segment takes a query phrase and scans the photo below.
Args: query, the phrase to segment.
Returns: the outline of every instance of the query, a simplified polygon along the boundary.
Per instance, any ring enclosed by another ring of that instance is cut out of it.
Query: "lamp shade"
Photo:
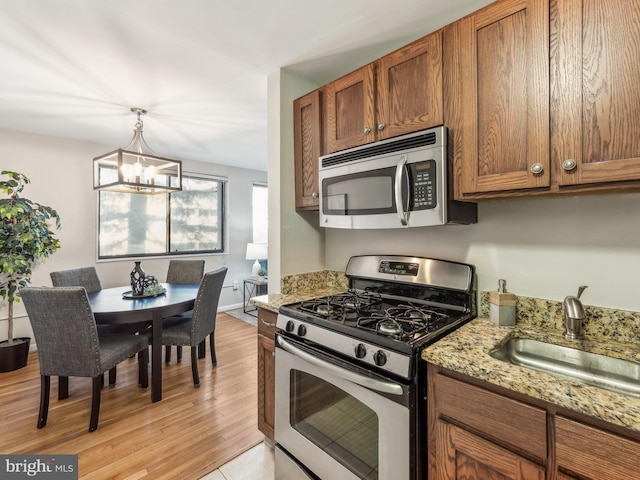
[[[261,268],[259,260],[268,259],[268,251],[266,243],[247,243],[246,258],[248,260],[255,260],[252,269],[251,275],[253,279],[258,279],[259,277],[258,273]]]
[[[246,260],[263,260],[268,258],[268,251],[266,243],[248,243],[246,253]]]

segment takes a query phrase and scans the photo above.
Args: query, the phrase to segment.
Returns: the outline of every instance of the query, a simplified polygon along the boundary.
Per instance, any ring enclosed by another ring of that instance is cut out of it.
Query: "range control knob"
[[[295,324],[292,320],[288,320],[286,324],[285,329],[288,332],[293,332],[295,328]]]
[[[297,333],[301,337],[306,335],[307,331],[306,326],[301,324],[298,328]]]
[[[381,350],[378,350],[374,355],[374,363],[378,366],[382,366],[386,364],[387,358],[386,354]]]
[[[356,358],[363,359],[366,355],[366,348],[364,344],[360,343],[355,348],[355,354]]]

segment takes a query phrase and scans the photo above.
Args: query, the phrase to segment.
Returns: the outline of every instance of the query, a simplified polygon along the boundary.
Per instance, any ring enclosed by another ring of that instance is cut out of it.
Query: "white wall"
[[[97,206],[97,195],[92,186],[92,159],[117,147],[16,132],[0,129],[0,170],[11,170],[26,174],[32,182],[24,188],[23,196],[32,200],[55,208],[61,216],[62,228],[58,233],[62,247],[49,258],[38,264],[33,271],[32,285],[51,286],[49,273],[56,270],[95,265],[104,288],[127,284],[134,260],[96,262]],[[200,256],[206,260],[206,272],[225,265],[229,268],[219,305],[221,309],[242,304],[242,279],[250,276],[252,262],[245,260],[246,244],[252,241],[252,185],[254,181],[266,182],[267,172],[223,166],[183,159],[183,170],[228,177],[228,229],[229,251],[224,254]],[[142,266],[146,273],[156,275],[162,282],[165,278],[169,259],[142,259]],[[32,336],[22,305],[16,303],[16,336]],[[0,339],[6,339],[6,302],[0,302]],[[240,289],[235,291],[230,286],[233,280],[240,281]]]
[[[507,279],[507,290],[520,295],[561,301],[566,295],[576,295],[578,285],[589,285],[581,297],[585,304],[636,311],[640,311],[640,194],[620,194],[504,201],[479,204],[477,224],[466,226],[445,226],[404,229],[361,231],[328,229],[325,233],[327,268],[343,271],[349,256],[361,254],[403,254],[447,259],[475,264],[477,270],[479,291],[496,289],[499,278]]]
[[[324,238],[319,226],[317,212],[296,213],[295,208],[294,147],[293,140],[293,100],[315,89],[316,86],[285,70],[281,70],[270,74],[268,81],[269,103],[269,188],[269,217],[270,221],[269,242],[269,293],[280,292],[280,278],[286,274],[324,270]]]

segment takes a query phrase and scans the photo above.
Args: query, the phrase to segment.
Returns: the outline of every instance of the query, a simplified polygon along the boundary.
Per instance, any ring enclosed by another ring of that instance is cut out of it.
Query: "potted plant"
[[[54,209],[36,203],[20,196],[23,189],[30,181],[24,174],[2,170],[1,175],[8,177],[8,180],[0,180],[0,189],[7,198],[0,198],[0,296],[8,302],[8,339],[0,342],[0,373],[23,368],[27,362],[30,338],[13,338],[13,312],[14,302],[19,300],[19,289],[29,284],[33,265],[37,260],[48,256],[61,246],[50,226],[51,222],[55,222],[56,228],[60,229],[60,217]]]

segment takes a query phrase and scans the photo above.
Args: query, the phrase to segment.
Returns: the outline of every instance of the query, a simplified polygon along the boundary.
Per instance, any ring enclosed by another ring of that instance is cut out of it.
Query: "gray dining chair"
[[[50,277],[54,287],[75,287],[79,286],[84,287],[88,294],[94,293],[103,289],[95,267],[90,267],[82,267],[51,272]],[[109,325],[97,325],[98,335],[111,334],[133,334],[146,329],[148,326],[148,322],[143,324]],[[68,379],[61,376],[58,380],[59,387],[58,390],[58,395],[59,401],[68,397]],[[109,372],[109,384],[113,386],[116,382],[117,373],[115,365]]]
[[[217,359],[215,349],[215,331],[217,310],[222,287],[227,271],[227,267],[222,267],[214,271],[206,273],[200,283],[193,310],[189,319],[171,323],[175,317],[170,317],[166,319],[168,326],[163,328],[162,337],[164,345],[191,346],[191,361],[193,381],[196,388],[200,386],[198,367],[198,346],[209,334],[212,366],[217,366]]]
[[[199,284],[204,274],[205,262],[204,260],[170,260],[166,280],[167,283],[182,284]]]
[[[47,424],[51,376],[68,377],[90,377],[93,381],[91,410],[89,432],[96,431],[98,422],[103,374],[121,362],[139,353],[139,385],[146,389],[148,385],[148,351],[149,341],[147,335],[114,334],[98,335],[95,319],[84,287],[27,287],[20,290],[20,294],[25,306],[35,337],[39,361],[41,381],[41,391],[40,406],[37,427],[42,428]]]
[[[166,282],[176,284],[200,284],[204,274],[205,260],[170,260],[167,273]],[[180,318],[187,320],[191,317],[192,310],[176,316],[171,321],[163,322],[163,328],[167,328],[172,324],[181,321]],[[171,345],[165,346],[165,362],[169,363],[171,359]],[[177,345],[176,349],[177,360],[179,363],[182,359],[182,347]],[[199,348],[199,357],[203,357],[204,345]]]
[[[82,267],[79,268],[56,271],[49,273],[54,287],[71,286],[83,286],[88,294],[100,291],[102,288],[100,280],[95,267]]]

